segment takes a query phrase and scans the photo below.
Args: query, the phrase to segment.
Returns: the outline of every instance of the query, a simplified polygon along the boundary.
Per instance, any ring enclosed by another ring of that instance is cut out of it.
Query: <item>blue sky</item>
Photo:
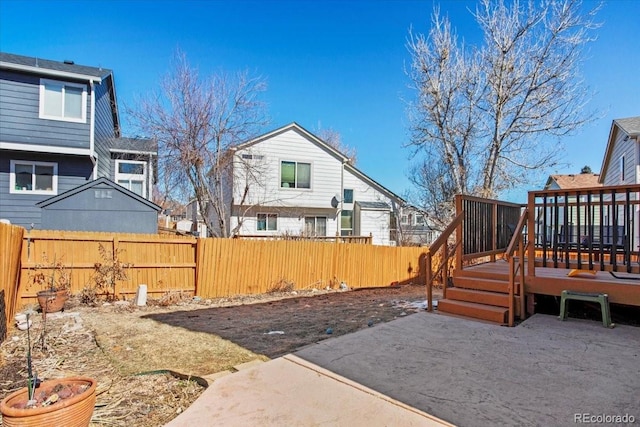
[[[433,1],[277,1],[165,1],[137,0],[42,1],[0,0],[0,51],[57,60],[69,59],[83,65],[100,66],[114,70],[118,99],[121,104],[133,107],[136,96],[151,92],[165,73],[177,47],[185,52],[191,64],[198,67],[201,74],[247,69],[266,78],[268,88],[264,96],[272,122],[267,131],[295,121],[312,132],[322,128],[331,128],[341,133],[344,142],[358,150],[358,167],[373,178],[401,196],[411,187],[407,176],[411,151],[402,147],[408,140],[405,100],[412,97],[404,70],[410,59],[405,46],[409,26],[424,34],[428,31]],[[596,33],[598,40],[591,44],[582,73],[588,86],[596,93],[589,108],[599,112],[600,118],[576,135],[562,140],[565,150],[558,153],[567,165],[550,173],[578,173],[584,164],[599,172],[612,119],[640,115],[640,44],[637,30],[640,2],[633,0],[610,0],[597,17],[604,24]],[[459,34],[469,42],[477,41],[480,32],[467,9],[476,7],[474,1],[440,1],[442,12],[448,14]],[[505,196],[513,201],[526,202],[525,191],[542,187],[545,180],[538,177],[527,186]],[[593,6],[595,2],[585,1],[586,7]],[[121,107],[122,120],[127,120]]]

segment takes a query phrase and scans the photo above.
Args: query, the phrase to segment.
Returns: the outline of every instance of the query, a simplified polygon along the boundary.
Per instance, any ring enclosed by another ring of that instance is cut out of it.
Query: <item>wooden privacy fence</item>
[[[99,248],[100,244],[111,254],[116,250],[120,262],[132,264],[127,270],[128,280],[117,282],[116,291],[118,295],[128,298],[133,297],[139,284],[146,284],[150,295],[161,294],[171,290],[195,292],[196,250],[196,239],[192,237],[171,237],[159,235],[89,232],[54,231],[48,230],[33,230],[25,232],[22,248],[22,265],[19,284],[19,297],[22,304],[36,302],[36,292],[42,289],[33,283],[33,274],[38,270],[50,275],[51,267],[56,262],[61,262],[70,273],[71,294],[81,292],[84,287],[93,285],[95,268],[95,264],[108,262],[100,254]]]
[[[5,339],[8,325],[12,323],[15,312],[17,293],[17,281],[20,271],[20,260],[21,248],[24,230],[22,227],[0,223],[0,343]]]
[[[21,267],[17,291],[17,307],[36,302],[36,293],[42,287],[33,283],[33,277],[36,270],[50,275],[53,263],[62,263],[70,273],[71,293],[79,293],[86,286],[92,286],[94,282],[95,263],[105,263],[98,250],[101,244],[109,253],[119,252],[119,261],[132,265],[128,269],[128,279],[117,283],[116,292],[120,298],[131,299],[140,284],[146,284],[151,297],[159,297],[168,291],[183,291],[205,298],[261,293],[279,289],[337,288],[343,281],[351,288],[388,286],[393,283],[424,283],[425,275],[423,257],[427,248],[411,247],[394,247],[328,242],[304,241],[274,241],[181,237],[150,235],[32,230],[24,233],[21,256]]]
[[[261,293],[291,284],[293,289],[336,288],[342,281],[352,288],[388,286],[394,282],[403,283],[411,282],[424,283],[421,258],[427,248],[377,246],[365,244],[342,244],[307,241],[265,241],[209,238],[198,240],[198,264],[197,295],[204,297],[217,297],[241,294]]]

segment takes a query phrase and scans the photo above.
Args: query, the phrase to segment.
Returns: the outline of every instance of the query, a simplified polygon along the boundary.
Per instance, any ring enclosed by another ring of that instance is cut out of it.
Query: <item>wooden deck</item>
[[[616,278],[606,271],[598,271],[595,275],[585,274],[574,277],[567,277],[571,269],[561,268],[555,268],[535,267],[535,275],[525,275],[525,293],[542,294],[546,295],[559,296],[563,290],[569,290],[581,292],[590,292],[607,293],[611,303],[640,306],[640,275],[620,272],[614,273],[620,278]],[[498,261],[493,263],[487,263],[466,267],[460,272],[455,273],[460,276],[479,276],[499,280],[503,280],[508,277],[509,267],[508,262]]]

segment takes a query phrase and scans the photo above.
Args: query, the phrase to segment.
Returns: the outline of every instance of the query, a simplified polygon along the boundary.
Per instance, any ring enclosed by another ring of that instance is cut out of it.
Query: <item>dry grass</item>
[[[155,370],[168,369],[188,375],[200,376],[226,370],[235,365],[259,358],[259,356],[231,342],[212,334],[191,331],[160,323],[143,317],[152,311],[156,312],[169,310],[133,310],[123,309],[115,311],[104,311],[84,316],[86,322],[95,333],[97,343],[121,374],[128,375]],[[115,329],[112,325],[119,325]]]

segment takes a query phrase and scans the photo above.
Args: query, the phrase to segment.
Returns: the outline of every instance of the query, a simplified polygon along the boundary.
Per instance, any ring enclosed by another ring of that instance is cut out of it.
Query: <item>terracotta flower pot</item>
[[[64,305],[68,298],[68,294],[66,289],[59,290],[45,290],[37,292],[37,296],[38,302],[41,308],[43,313],[52,313],[57,312],[63,310]]]
[[[23,409],[28,399],[28,391],[26,387],[8,395],[0,404],[0,411],[2,415],[2,425],[9,427],[63,426],[68,427],[85,427],[89,425],[95,407],[97,382],[93,379],[84,377],[70,377],[66,378],[44,381],[35,390],[35,397],[44,392],[44,396],[51,396],[55,387],[75,391],[79,394],[71,393],[71,397],[63,398],[61,393],[60,400],[47,406]],[[86,387],[85,391],[78,392],[79,387]]]

